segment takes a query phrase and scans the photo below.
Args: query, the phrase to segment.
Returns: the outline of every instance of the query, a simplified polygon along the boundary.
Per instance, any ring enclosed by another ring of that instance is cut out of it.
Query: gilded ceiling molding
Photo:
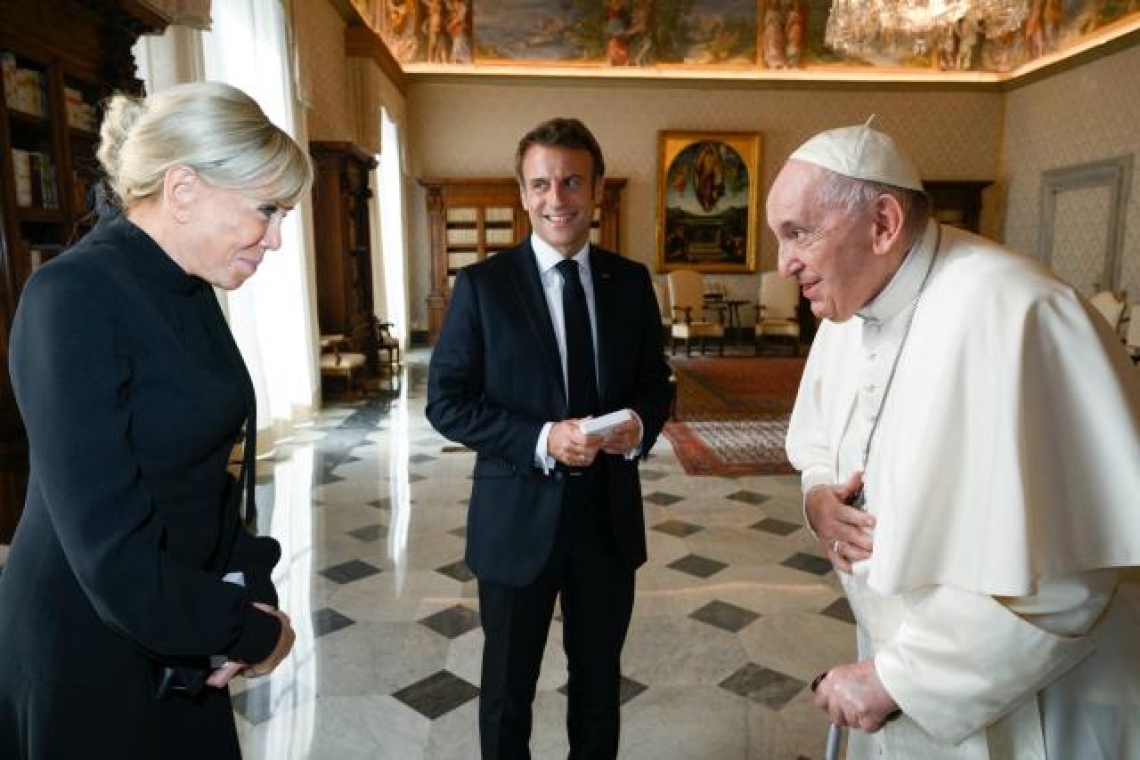
[[[676,85],[687,80],[719,86],[756,86],[778,88],[842,87],[845,83],[961,89],[1013,89],[1037,78],[1140,42],[1140,12],[1133,0],[1088,0],[1075,4],[1060,0],[1024,0],[1029,13],[1018,28],[1000,33],[964,21],[920,42],[884,32],[873,36],[856,51],[836,49],[824,39],[832,0],[694,0],[679,4],[673,0],[598,0],[542,5],[518,0],[331,0],[343,7],[358,49],[367,49],[360,37],[373,36],[409,81],[471,81],[472,76],[506,80],[549,77],[568,83],[578,81]],[[533,13],[517,13],[524,5]]]

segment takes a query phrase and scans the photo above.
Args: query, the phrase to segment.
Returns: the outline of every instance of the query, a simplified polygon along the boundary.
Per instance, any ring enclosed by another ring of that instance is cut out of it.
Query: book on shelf
[[[17,207],[28,208],[42,208],[54,210],[59,208],[58,188],[55,175],[54,161],[50,154],[37,151],[30,151],[15,148],[11,150],[16,190]]]
[[[449,223],[473,223],[477,222],[477,210],[473,208],[448,208],[446,214],[446,221]]]
[[[15,56],[6,50],[0,53],[0,76],[2,76],[5,99],[6,103],[11,107],[15,107],[14,102],[17,97],[16,92],[16,75],[17,65]]]
[[[477,252],[448,252],[448,263],[449,269],[455,270],[478,262],[479,257]]]
[[[18,207],[28,208],[33,205],[31,170],[29,152],[21,149],[13,148],[11,152],[16,194],[16,202]]]
[[[513,222],[514,218],[514,210],[510,207],[488,207],[485,211],[485,220],[489,223],[500,223],[504,222],[509,223]]]
[[[447,245],[473,245],[478,243],[478,232],[476,229],[462,228],[450,228],[446,230]]]
[[[52,243],[29,243],[25,241],[27,247],[29,258],[29,272],[33,272],[41,266],[59,254],[64,250],[64,246]]]
[[[88,199],[92,192],[92,183],[81,172],[72,170],[72,186],[73,190],[72,205],[73,209],[85,210],[93,207],[93,203]]]
[[[46,209],[55,210],[59,208],[58,186],[55,177],[55,170],[53,158],[49,153],[35,152],[31,154],[33,189],[33,195],[38,190],[40,205]]]
[[[509,245],[513,243],[515,237],[513,228],[502,229],[492,228],[486,230],[485,235],[486,243],[492,245]]]
[[[46,76],[42,71],[20,67],[13,53],[5,50],[0,56],[0,75],[2,75],[6,103],[10,109],[38,116],[46,116],[48,111]]]
[[[96,118],[94,106],[84,100],[82,93],[74,87],[64,86],[67,122],[70,127],[93,133],[96,129]]]

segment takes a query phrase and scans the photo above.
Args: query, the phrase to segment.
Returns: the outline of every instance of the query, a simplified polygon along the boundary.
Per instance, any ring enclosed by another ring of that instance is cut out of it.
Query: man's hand
[[[827,552],[828,557],[835,567],[847,573],[851,573],[851,563],[869,558],[873,549],[872,530],[875,524],[875,518],[867,512],[848,505],[862,490],[862,473],[855,473],[849,480],[840,485],[818,486],[809,491],[805,499],[805,511],[810,526]]]
[[[578,419],[568,419],[556,423],[551,427],[547,440],[547,449],[550,456],[567,466],[577,468],[591,466],[605,439],[599,435],[587,436],[580,431]]]
[[[630,419],[622,423],[604,436],[602,440],[601,449],[608,454],[620,456],[624,456],[635,449],[640,444],[643,434],[643,427],[639,416],[633,410],[629,410],[631,415]]]
[[[875,670],[872,659],[831,668],[815,689],[814,704],[830,716],[830,721],[835,725],[856,728],[869,733],[877,731],[898,713],[899,706],[884,687]]]

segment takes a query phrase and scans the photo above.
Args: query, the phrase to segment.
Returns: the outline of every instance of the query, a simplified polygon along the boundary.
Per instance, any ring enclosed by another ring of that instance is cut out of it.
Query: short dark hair
[[[533,146],[558,147],[588,151],[592,157],[593,169],[593,179],[596,181],[604,176],[605,164],[601,148],[592,133],[580,120],[573,118],[556,117],[543,122],[524,135],[518,145],[515,161],[516,176],[521,186],[524,181],[522,169],[523,160],[528,149]]]

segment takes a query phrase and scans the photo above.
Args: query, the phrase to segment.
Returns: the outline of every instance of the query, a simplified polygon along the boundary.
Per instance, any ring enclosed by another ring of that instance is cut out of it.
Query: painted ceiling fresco
[[[1040,57],[1063,51],[1105,30],[1140,25],[1140,0],[1029,0],[1026,19],[1015,31],[989,36],[984,26],[958,24],[920,42],[883,35],[857,55],[837,53],[823,41],[832,0],[351,0],[398,61],[410,70],[433,69],[438,65],[505,64],[600,67],[703,68],[716,72],[779,70],[823,71],[873,67],[959,72],[1009,72]]]

